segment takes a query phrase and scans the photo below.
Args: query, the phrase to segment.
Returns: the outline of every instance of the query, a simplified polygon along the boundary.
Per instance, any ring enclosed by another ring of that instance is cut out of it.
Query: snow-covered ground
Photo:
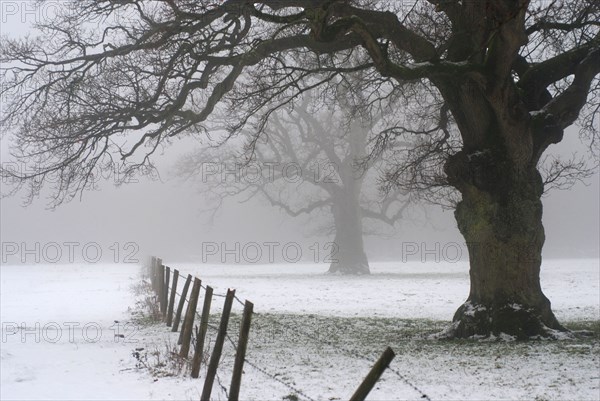
[[[596,338],[555,342],[503,343],[449,342],[429,340],[425,336],[442,328],[469,293],[467,264],[406,263],[373,263],[370,277],[325,276],[325,265],[210,266],[176,265],[182,273],[193,273],[222,294],[228,286],[236,288],[238,297],[254,301],[255,310],[247,359],[266,372],[262,372],[247,364],[242,384],[241,399],[272,400],[303,398],[299,390],[313,399],[347,400],[372,364],[360,357],[376,358],[388,344],[396,351],[396,358],[368,400],[420,399],[422,394],[406,382],[404,378],[432,399],[600,399],[600,340]],[[40,265],[0,267],[2,329],[0,399],[198,399],[203,383],[186,375],[152,376],[132,354],[137,347],[149,366],[155,362],[154,350],[163,351],[177,339],[162,324],[147,326],[132,322],[131,309],[135,308],[136,297],[130,288],[141,280],[139,265]],[[600,269],[598,260],[546,260],[542,270],[542,285],[559,319],[573,327],[597,328],[600,320]],[[219,375],[224,387],[228,387],[232,361],[232,348],[226,346]],[[219,386],[215,384],[214,399],[226,399]],[[214,311],[218,311],[223,298],[213,300]],[[230,332],[236,336],[235,318]],[[239,313],[242,307],[236,303],[234,313]],[[274,379],[292,385],[292,389]]]
[[[375,316],[411,319],[449,320],[458,307],[465,301],[469,291],[468,262],[449,263],[419,262],[397,263],[387,262],[371,264],[371,276],[340,276],[332,277],[323,273],[328,266],[309,264],[262,265],[231,265],[225,268],[221,265],[176,265],[182,272],[191,273],[204,280],[219,292],[223,292],[229,287],[236,288],[239,294],[255,303],[255,310],[264,312],[318,314],[337,316]],[[600,319],[600,261],[595,259],[546,260],[542,268],[541,278],[543,290],[552,302],[553,309],[560,320]]]

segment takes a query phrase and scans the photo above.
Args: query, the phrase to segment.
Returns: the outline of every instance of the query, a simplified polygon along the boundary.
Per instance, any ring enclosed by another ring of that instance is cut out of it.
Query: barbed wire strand
[[[225,395],[225,397],[228,401],[229,397],[228,391],[227,389],[222,383],[217,369],[216,374],[216,376],[217,382],[220,388],[223,392]]]
[[[245,363],[262,373],[273,380],[280,383],[291,390],[296,394],[301,396],[306,399],[310,401],[317,401],[311,397],[307,395],[302,391],[272,374],[245,358]]]
[[[338,353],[343,353],[351,357],[367,361],[374,364],[376,360],[363,355],[327,340],[323,339],[315,339],[315,336],[305,332],[298,328],[279,321],[273,320],[273,323],[294,330],[298,333],[314,342],[324,343],[333,349],[338,351]],[[402,381],[418,393],[424,400],[431,401],[428,395],[420,389],[394,368],[388,367],[392,372],[402,379]],[[265,317],[268,315],[262,313],[254,312],[255,315]]]
[[[297,394],[311,401],[316,401],[311,397],[304,392],[293,385],[276,376],[275,374],[270,373],[263,368],[260,367],[255,363],[251,361],[246,357],[244,359],[245,363],[246,363],[257,370],[273,380],[283,385]],[[237,351],[237,346],[234,341],[228,333],[226,333],[225,337],[231,344],[235,351]]]

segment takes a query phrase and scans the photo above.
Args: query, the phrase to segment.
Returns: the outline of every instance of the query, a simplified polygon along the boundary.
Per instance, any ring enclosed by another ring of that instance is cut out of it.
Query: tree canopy
[[[436,0],[415,2],[326,0],[262,1],[151,1],[67,1],[57,14],[38,24],[39,36],[1,42],[3,93],[9,97],[3,106],[2,123],[15,131],[15,154],[40,167],[32,181],[36,193],[48,172],[60,176],[57,202],[90,185],[87,176],[100,166],[108,167],[140,156],[126,167],[131,172],[144,167],[157,145],[181,134],[205,135],[210,115],[228,110],[232,133],[251,121],[263,124],[270,111],[293,100],[299,94],[323,85],[335,76],[361,69],[371,72],[372,102],[393,92],[384,82],[424,80],[435,86],[424,99],[441,108],[445,104],[461,132],[464,147],[470,151],[485,147],[486,142],[502,139],[533,156],[522,158],[536,161],[549,144],[559,141],[564,129],[581,116],[581,124],[591,135],[598,110],[598,4],[594,1],[462,1]],[[536,132],[530,141],[502,124],[498,117],[525,117]],[[491,120],[501,132],[493,133]]]

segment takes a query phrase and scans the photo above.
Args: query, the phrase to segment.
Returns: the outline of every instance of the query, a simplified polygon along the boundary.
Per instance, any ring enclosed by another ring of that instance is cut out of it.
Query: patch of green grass
[[[317,355],[337,354],[350,357],[358,355],[374,359],[389,345],[399,355],[411,355],[426,358],[430,355],[454,355],[458,358],[471,357],[487,359],[492,358],[502,358],[506,356],[523,357],[533,356],[548,352],[556,354],[573,354],[588,355],[596,351],[600,342],[600,321],[571,322],[567,327],[572,330],[585,330],[596,335],[578,336],[568,341],[536,340],[521,342],[488,341],[456,339],[452,340],[442,340],[432,339],[430,335],[441,332],[448,326],[450,322],[421,319],[401,319],[385,317],[335,317],[312,315],[270,314],[259,314],[253,317],[250,339],[253,349],[275,355],[283,359],[292,358],[294,354],[302,354],[311,353]]]
[[[589,332],[590,337],[595,337],[596,339],[600,338],[600,319],[595,321],[578,321],[564,322],[564,326],[570,330],[576,332],[580,331],[584,331]]]

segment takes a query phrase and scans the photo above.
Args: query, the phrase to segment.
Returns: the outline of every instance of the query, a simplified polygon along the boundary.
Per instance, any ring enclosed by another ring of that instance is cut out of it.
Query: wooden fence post
[[[156,283],[156,257],[152,255],[151,260],[149,272],[152,290],[156,292],[157,288]]]
[[[154,282],[155,286],[154,289],[156,294],[159,295],[160,290],[159,275],[159,258],[155,258],[154,267]]]
[[[164,302],[164,296],[163,296],[165,284],[165,267],[162,263],[162,259],[157,258],[157,275],[158,295],[159,299],[160,311],[163,315],[165,313],[166,309]]]
[[[173,315],[174,309],[175,297],[177,289],[178,280],[179,274],[179,272],[176,268],[173,273],[173,283],[172,281],[170,296],[168,304],[167,318],[166,323],[168,327],[172,326]]]
[[[191,378],[198,378],[202,359],[205,339],[208,327],[208,322],[210,311],[211,304],[213,293],[213,288],[209,286],[206,286],[205,296],[200,324],[200,329],[197,334],[196,341],[196,346],[194,355],[192,363],[192,367]]]
[[[238,343],[231,382],[229,393],[229,401],[238,401],[244,362],[248,339],[253,309],[253,302],[245,300],[244,310],[242,318]]]
[[[181,318],[186,299],[187,294],[192,278],[191,274],[188,274],[179,302],[174,322],[172,328],[171,332],[177,332]]]
[[[201,401],[210,401],[211,393],[218,366],[227,332],[227,328],[232,305],[235,294],[235,289],[228,289],[224,305],[218,332],[208,366],[207,373],[201,397]]]
[[[166,266],[165,267],[165,285],[163,293],[163,301],[165,310],[163,315],[163,319],[166,321],[167,317],[168,301],[169,294],[170,276],[170,267]]]
[[[188,357],[193,326],[201,284],[201,279],[195,278],[189,303],[188,304],[188,309],[184,321],[182,329],[182,340],[180,352],[180,355],[183,359]]]
[[[159,272],[159,266],[161,263],[160,258],[155,258],[154,263],[154,290],[158,297],[160,291]]]
[[[189,317],[190,303],[191,299],[191,295],[190,293],[190,298],[187,302],[187,306],[185,308],[185,313],[182,318],[181,328],[180,333],[178,339],[178,345],[181,345],[182,343],[185,330]],[[194,279],[196,279],[195,276]]]
[[[395,356],[395,354],[391,348],[387,347],[356,391],[350,399],[350,401],[364,401],[371,390],[379,379],[382,374],[389,365]]]

